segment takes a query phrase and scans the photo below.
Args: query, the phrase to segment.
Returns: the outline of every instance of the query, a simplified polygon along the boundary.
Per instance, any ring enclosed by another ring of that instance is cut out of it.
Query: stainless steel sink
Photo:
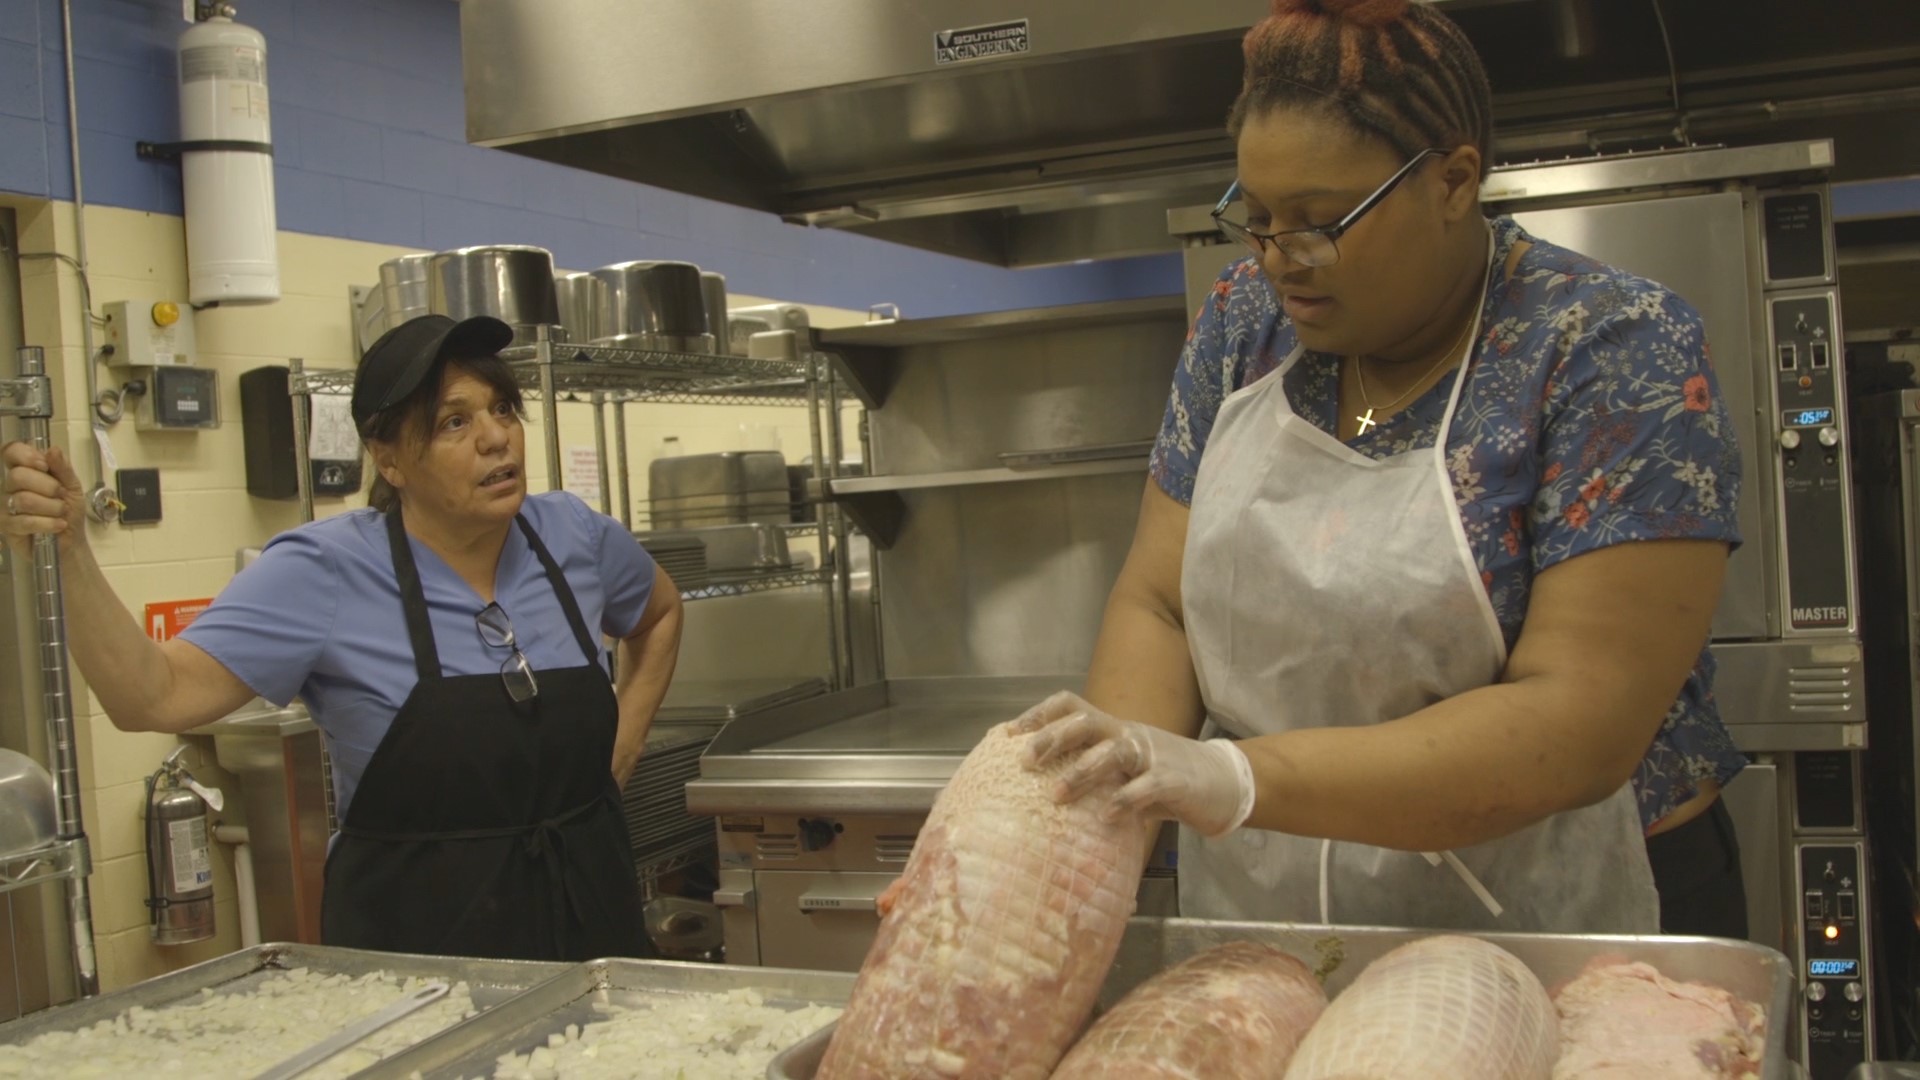
[[[257,697],[253,702],[232,714],[219,720],[190,730],[188,734],[215,737],[217,750],[219,741],[224,736],[262,736],[285,737],[317,730],[304,705],[297,701],[285,708],[279,708]]]
[[[218,765],[238,777],[241,789],[239,816],[245,823],[253,860],[262,940],[316,943],[319,939],[319,899],[330,827],[326,771],[321,734],[304,706],[298,703],[282,709],[257,698],[247,706],[222,719],[191,730],[188,734],[212,737]]]

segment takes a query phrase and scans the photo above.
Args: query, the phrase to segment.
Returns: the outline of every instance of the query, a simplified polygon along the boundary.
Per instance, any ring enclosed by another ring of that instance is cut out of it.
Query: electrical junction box
[[[109,366],[142,368],[193,364],[197,354],[193,309],[182,302],[130,299],[106,303],[108,362]]]
[[[153,368],[143,373],[147,384],[146,393],[132,399],[136,430],[170,430],[215,428],[219,426],[218,391],[217,372],[212,369],[193,367],[169,366]]]

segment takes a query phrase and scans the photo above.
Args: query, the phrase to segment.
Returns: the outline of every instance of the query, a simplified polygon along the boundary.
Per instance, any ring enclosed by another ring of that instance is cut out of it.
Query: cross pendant
[[[1358,429],[1358,434],[1365,434],[1378,423],[1373,419],[1374,409],[1370,406],[1364,414],[1357,417]]]

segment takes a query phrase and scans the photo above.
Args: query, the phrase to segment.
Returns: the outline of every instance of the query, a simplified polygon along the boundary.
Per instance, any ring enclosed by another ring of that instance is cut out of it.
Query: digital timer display
[[[1809,977],[1820,977],[1854,978],[1858,975],[1859,961],[1850,959],[1813,959],[1808,962]]]
[[[1826,426],[1833,423],[1836,411],[1831,407],[1789,410],[1784,413],[1784,425],[1791,428]]]

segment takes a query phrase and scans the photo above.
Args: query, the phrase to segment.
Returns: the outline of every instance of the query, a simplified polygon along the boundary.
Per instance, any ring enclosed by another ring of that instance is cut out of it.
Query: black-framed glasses
[[[538,687],[534,672],[524,653],[518,648],[510,620],[497,602],[491,602],[475,616],[476,625],[483,642],[490,647],[512,649],[512,654],[502,664],[500,672],[508,697],[516,704],[529,701],[537,695]]]
[[[1430,156],[1445,156],[1449,151],[1438,148],[1430,148],[1419,152],[1354,209],[1335,224],[1269,233],[1261,233],[1223,216],[1226,210],[1241,195],[1241,183],[1236,179],[1211,212],[1211,217],[1224,234],[1250,248],[1256,256],[1264,255],[1267,245],[1271,245],[1293,263],[1312,268],[1331,266],[1339,260],[1338,238],[1348,231],[1367,213],[1387,197],[1402,181]]]

